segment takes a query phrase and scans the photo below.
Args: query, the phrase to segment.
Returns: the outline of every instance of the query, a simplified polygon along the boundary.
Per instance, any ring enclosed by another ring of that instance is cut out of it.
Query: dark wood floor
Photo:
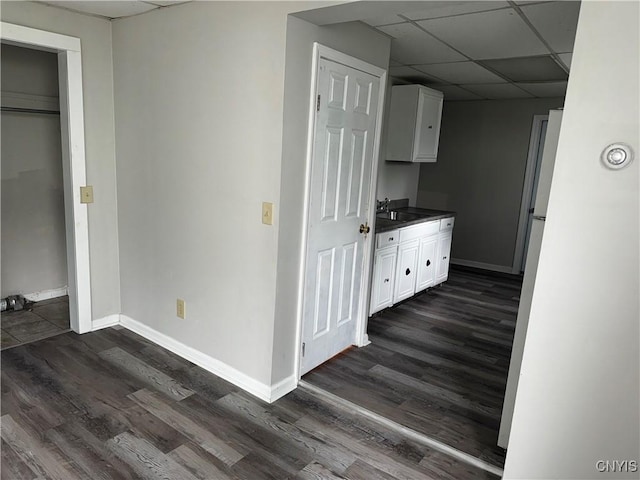
[[[346,351],[306,375],[304,380],[343,398],[499,467],[504,465],[505,451],[496,445],[522,280],[517,277],[495,276],[469,270],[452,269],[447,282],[369,319],[368,329],[371,345]]]
[[[2,351],[1,466],[3,479],[163,479],[167,480],[270,479],[456,479],[493,479],[497,478],[418,444],[340,409],[331,406],[298,389],[270,406],[184,360],[124,329],[116,327],[80,336],[70,333]]]
[[[69,301],[68,296],[63,296],[30,304],[28,308],[18,311],[3,311],[0,316],[1,334],[1,348],[4,349],[39,340],[66,332],[70,330]]]

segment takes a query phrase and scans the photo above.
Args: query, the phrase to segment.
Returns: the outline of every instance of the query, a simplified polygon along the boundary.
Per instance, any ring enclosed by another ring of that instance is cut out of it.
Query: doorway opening
[[[61,138],[57,54],[2,43],[1,47],[2,77],[2,203],[2,295],[3,302],[2,321],[2,349],[38,340],[69,331],[70,327],[67,281],[67,263]]]
[[[522,197],[519,223],[518,228],[518,237],[516,241],[516,248],[514,260],[513,273],[522,273],[525,269],[530,236],[534,213],[534,209],[540,176],[542,160],[542,155],[545,143],[549,115],[535,115],[533,119],[529,147]]]
[[[52,187],[56,201],[50,198],[47,207],[56,202],[58,209],[54,216],[64,221],[64,228],[56,231],[58,253],[56,273],[49,275],[58,279],[34,290],[23,285],[15,287],[24,291],[11,294],[23,294],[35,302],[31,313],[37,316],[31,320],[49,322],[41,324],[45,330],[52,329],[47,325],[63,325],[77,333],[84,333],[91,330],[91,298],[87,206],[81,202],[80,187],[86,185],[86,178],[81,47],[78,38],[2,22],[1,39],[4,48],[19,48],[29,50],[32,55],[53,54],[53,63],[57,65],[57,95],[13,95],[13,105],[5,105],[10,110],[3,113],[14,115],[17,123],[21,125],[12,136],[27,135],[28,129],[24,128],[24,122],[45,124],[60,115],[57,127],[58,143],[61,153],[61,165],[54,176],[62,180],[62,186]],[[17,170],[36,161],[39,151],[26,154]],[[34,231],[26,241],[42,241],[48,232],[41,230]],[[28,189],[34,193],[26,198],[36,198],[37,183],[30,182]],[[4,202],[5,186],[3,158],[3,217],[5,206]],[[56,285],[66,272],[66,285]],[[10,274],[16,279],[19,271],[19,266]],[[41,214],[45,209],[36,205],[34,209]],[[63,210],[59,209],[60,196],[63,200]],[[3,107],[8,99],[3,91]],[[3,218],[3,240],[6,232]],[[3,157],[5,152],[5,145],[3,141]],[[52,131],[49,125],[49,138]],[[3,241],[3,258],[5,246]],[[26,261],[20,262],[23,267]],[[33,221],[38,225],[37,218]]]

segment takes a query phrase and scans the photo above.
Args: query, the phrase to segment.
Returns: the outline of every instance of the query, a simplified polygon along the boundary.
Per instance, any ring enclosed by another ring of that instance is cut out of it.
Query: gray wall
[[[638,472],[599,473],[597,460],[640,460],[640,310],[638,300],[640,255],[640,163],[637,159],[623,170],[613,171],[604,167],[599,157],[605,147],[614,142],[627,142],[638,156],[640,149],[640,66],[639,31],[640,5],[636,2],[582,2],[569,82],[531,311],[504,475],[505,479],[571,479],[638,478]]]
[[[2,70],[1,75],[1,84],[2,92],[9,92],[54,97],[58,97],[58,72],[57,55],[53,53],[30,49],[6,44],[1,44],[0,58]]]
[[[563,98],[533,99],[445,102],[437,163],[421,164],[417,205],[421,207],[457,211],[451,258],[484,264],[488,268],[511,270],[514,255],[524,177],[533,116],[537,114],[548,114],[549,109],[563,106]]]
[[[26,2],[3,1],[0,16],[3,21],[80,38],[82,49],[85,143],[87,182],[94,186],[95,203],[88,206],[89,240],[91,279],[92,318],[96,319],[120,312],[120,295],[115,172],[113,75],[112,71],[111,24],[108,20],[75,13],[41,4]]]
[[[282,130],[287,13],[305,7],[295,2],[192,2],[113,22],[113,34],[122,302],[122,313],[209,356],[264,385],[270,385],[274,328],[278,234],[281,219],[280,184],[282,153]],[[274,226],[261,224],[262,201],[274,202]],[[176,298],[186,300],[186,321],[176,318]],[[303,182],[300,177],[290,177],[292,182]]]
[[[1,251],[1,297],[16,294],[30,294],[67,287],[67,279],[61,140],[59,116],[48,114],[2,112],[1,125],[1,180],[1,230],[2,234]],[[47,102],[43,105],[40,96],[57,97],[58,92],[57,69],[57,55],[49,53],[2,44],[0,57],[1,63],[2,106],[13,106],[6,94],[10,92],[24,94],[23,102],[28,102],[31,108],[49,109]]]
[[[313,42],[317,42],[386,69],[388,65],[390,50],[390,38],[377,33],[362,23],[356,22],[319,27],[290,15],[287,25],[285,84],[284,124],[280,200],[280,228],[277,261],[277,288],[276,293],[272,383],[276,383],[294,373],[295,359],[298,289],[300,274],[301,241],[303,230],[302,225],[304,217],[304,183],[307,174],[305,170],[311,77]]]

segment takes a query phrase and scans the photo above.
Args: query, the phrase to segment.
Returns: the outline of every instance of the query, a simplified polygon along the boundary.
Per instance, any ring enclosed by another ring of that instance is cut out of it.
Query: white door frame
[[[301,377],[302,343],[302,333],[304,317],[304,285],[306,277],[306,259],[308,244],[309,207],[311,188],[311,168],[313,153],[316,116],[316,103],[319,62],[322,58],[368,73],[380,79],[379,93],[373,152],[369,203],[368,222],[372,229],[375,224],[375,206],[378,164],[387,76],[386,70],[315,42],[313,48],[311,84],[309,102],[309,120],[307,138],[307,147],[305,168],[304,201],[304,212],[298,290],[295,377],[298,381]],[[371,273],[371,261],[373,250],[375,234],[373,230],[366,238],[363,253],[363,268],[359,302],[359,312],[356,321],[356,331],[355,338],[357,346],[361,347],[370,344],[367,333],[367,318],[369,298],[369,280]]]
[[[90,331],[92,326],[88,222],[87,206],[81,203],[80,188],[86,184],[84,121],[82,79],[81,46],[79,38],[54,33],[4,22],[1,22],[0,38],[6,43],[27,48],[57,53],[58,61],[60,120],[62,139],[62,147],[66,240],[70,321],[70,328],[77,333],[84,333]]]
[[[548,114],[543,115],[534,115],[532,125],[522,194],[516,241],[511,273],[516,274],[520,274],[522,268],[524,249],[526,243],[527,227],[530,205],[532,201],[532,190],[535,179],[536,163],[541,145],[540,138],[543,122],[548,119]]]

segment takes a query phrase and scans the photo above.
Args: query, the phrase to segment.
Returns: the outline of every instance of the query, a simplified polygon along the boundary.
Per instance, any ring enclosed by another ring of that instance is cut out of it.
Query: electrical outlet
[[[93,191],[93,187],[91,186],[83,186],[85,187],[80,187],[81,199],[81,203],[89,204],[94,202]]]
[[[177,299],[177,317],[184,319],[186,318],[186,304],[184,300],[182,299]]]
[[[263,202],[262,207],[262,223],[268,225],[272,225],[273,223],[273,204],[269,202]]]

